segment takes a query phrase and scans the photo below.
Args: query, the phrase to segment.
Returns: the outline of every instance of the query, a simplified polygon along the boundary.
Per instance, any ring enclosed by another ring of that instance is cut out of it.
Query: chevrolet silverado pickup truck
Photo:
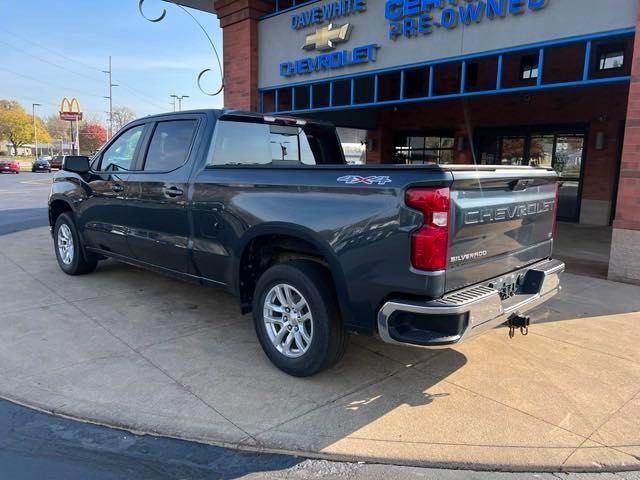
[[[552,258],[558,189],[557,175],[551,168],[459,165],[346,165],[335,127],[324,122],[225,110],[199,110],[146,117],[124,126],[93,158],[66,156],[63,169],[54,176],[49,201],[49,218],[58,265],[70,276],[92,272],[100,260],[110,258],[223,289],[237,295],[242,313],[252,312],[257,337],[267,357],[280,369],[294,376],[310,376],[336,363],[344,353],[350,333],[376,335],[387,343],[432,348],[449,347],[488,329],[506,323],[526,329],[530,319],[524,314],[559,292],[563,263]]]

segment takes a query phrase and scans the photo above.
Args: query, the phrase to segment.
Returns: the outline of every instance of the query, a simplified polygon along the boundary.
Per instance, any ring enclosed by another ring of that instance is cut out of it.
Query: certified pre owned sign
[[[551,0],[468,0],[461,2],[454,0],[387,0],[385,4],[385,17],[389,23],[388,37],[393,40],[402,37],[410,38],[419,35],[427,35],[432,33],[435,28],[454,29],[461,24],[470,25],[474,23],[479,23],[485,19],[506,18],[510,16],[519,16],[527,12],[539,10],[547,6]]]

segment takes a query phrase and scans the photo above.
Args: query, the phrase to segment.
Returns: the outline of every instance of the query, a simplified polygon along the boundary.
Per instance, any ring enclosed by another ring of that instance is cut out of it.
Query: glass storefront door
[[[553,167],[561,177],[562,184],[559,194],[558,218],[567,221],[578,222],[580,211],[580,201],[585,141],[585,128],[544,128],[507,129],[484,131],[479,131],[477,138],[478,161],[483,164],[510,165],[524,165]]]
[[[558,217],[564,219],[569,219],[573,221],[579,221],[579,215],[581,176],[584,146],[584,135],[556,136],[556,142],[553,166],[560,176],[562,182],[559,194],[558,211]]]

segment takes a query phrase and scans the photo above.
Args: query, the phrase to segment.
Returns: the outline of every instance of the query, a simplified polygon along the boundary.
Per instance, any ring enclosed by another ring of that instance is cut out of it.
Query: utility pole
[[[32,107],[33,125],[34,133],[35,153],[35,158],[37,161],[38,155],[38,149],[37,134],[36,121],[35,110],[36,106],[41,106],[41,104],[37,103],[32,103]]]
[[[109,100],[109,138],[113,137],[113,101],[112,92],[112,88],[119,85],[112,83],[112,64],[111,62],[112,58],[113,57],[109,56],[109,69],[102,72],[108,75],[109,91],[109,95],[104,97]]]
[[[186,98],[190,98],[189,97],[188,95],[177,96],[179,95],[172,94],[171,97],[174,98],[174,112],[175,110],[175,99],[179,100],[178,101],[178,111],[181,111],[182,99]]]

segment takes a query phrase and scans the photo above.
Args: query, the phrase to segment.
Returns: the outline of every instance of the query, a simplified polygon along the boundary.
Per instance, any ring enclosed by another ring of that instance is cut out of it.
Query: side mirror
[[[89,157],[85,156],[66,156],[63,163],[62,168],[64,170],[81,174],[87,173],[89,171],[90,167]]]

